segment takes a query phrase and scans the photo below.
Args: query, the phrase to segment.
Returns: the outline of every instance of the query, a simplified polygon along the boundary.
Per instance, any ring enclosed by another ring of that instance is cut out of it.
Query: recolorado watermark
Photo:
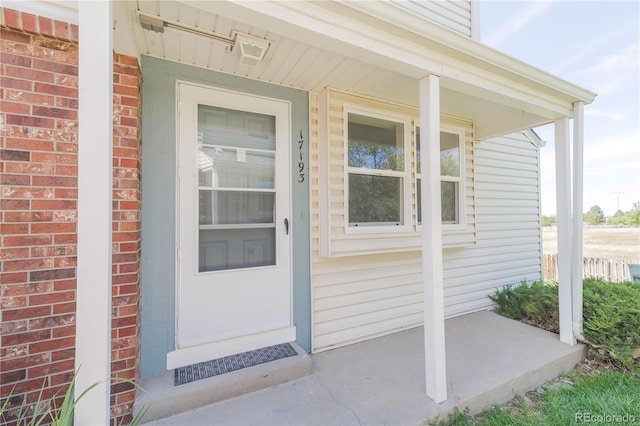
[[[581,413],[575,413],[575,423],[604,423],[627,424],[632,424],[636,423],[638,419],[634,415],[626,414],[596,414],[585,412]]]

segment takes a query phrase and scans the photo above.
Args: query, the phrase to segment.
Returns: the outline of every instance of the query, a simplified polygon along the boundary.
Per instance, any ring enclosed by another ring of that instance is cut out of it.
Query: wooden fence
[[[583,278],[600,278],[606,281],[616,282],[631,281],[628,265],[626,260],[598,258],[584,258],[583,260]],[[558,282],[558,254],[546,254],[544,257],[544,280],[547,281]]]

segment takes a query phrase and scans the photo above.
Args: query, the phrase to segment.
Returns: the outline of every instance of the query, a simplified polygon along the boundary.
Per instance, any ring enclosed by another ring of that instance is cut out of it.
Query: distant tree
[[[634,203],[632,208],[627,214],[629,217],[629,224],[632,225],[640,225],[640,201],[638,201]]]
[[[612,225],[629,225],[628,220],[629,219],[627,215],[622,210],[618,210],[612,217],[608,219],[608,223]]]
[[[640,226],[640,201],[637,202],[633,203],[632,209],[626,212],[619,210],[610,218],[609,217],[608,223],[613,225],[634,226]]]
[[[595,205],[590,208],[590,210],[583,215],[583,220],[590,225],[596,225],[601,224],[605,222],[605,216],[603,210],[599,206]]]
[[[554,216],[544,216],[543,214],[542,219],[542,225],[545,226],[549,226],[553,225],[557,223],[557,218]]]

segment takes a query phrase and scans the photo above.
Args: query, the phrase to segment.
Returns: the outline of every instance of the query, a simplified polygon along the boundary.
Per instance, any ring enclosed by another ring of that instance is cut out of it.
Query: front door
[[[168,355],[168,368],[173,368],[279,343],[295,340],[295,329],[292,325],[291,263],[289,229],[290,195],[290,104],[283,101],[180,82],[177,86],[178,108],[178,191],[176,349]]]

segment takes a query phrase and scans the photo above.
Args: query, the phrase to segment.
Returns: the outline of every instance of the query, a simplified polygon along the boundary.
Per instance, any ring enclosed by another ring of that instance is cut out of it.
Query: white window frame
[[[454,182],[458,183],[457,211],[457,223],[448,223],[442,222],[442,226],[443,230],[454,230],[461,229],[466,227],[466,157],[465,153],[466,149],[466,130],[462,127],[441,125],[440,132],[453,134],[458,136],[459,151],[460,177],[446,176],[440,175],[441,182]],[[417,168],[418,162],[418,125],[416,125],[414,131],[416,140],[414,145],[416,157],[415,167],[416,197],[416,227],[419,231],[423,228],[420,219],[418,201],[418,180],[421,180],[421,173],[419,173]]]
[[[411,137],[412,121],[410,115],[399,114],[374,108],[345,103],[343,111],[344,155],[344,220],[345,234],[368,234],[408,232],[412,230],[411,181],[412,177],[411,156]],[[350,113],[395,122],[403,125],[404,165],[404,171],[391,171],[357,168],[349,166],[348,161],[349,136],[348,131],[348,118]],[[402,190],[401,216],[403,224],[398,225],[379,225],[373,224],[367,225],[351,226],[349,219],[349,174],[376,175],[380,176],[399,177],[403,179]]]

